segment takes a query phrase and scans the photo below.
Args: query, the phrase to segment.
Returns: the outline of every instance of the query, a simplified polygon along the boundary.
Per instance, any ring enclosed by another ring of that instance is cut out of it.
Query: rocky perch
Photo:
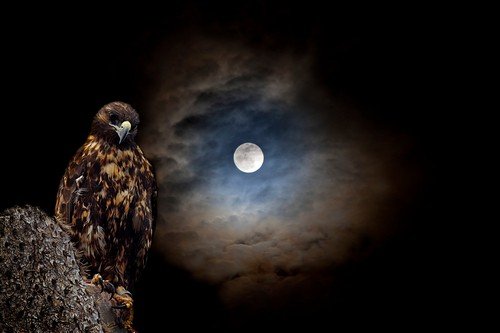
[[[74,249],[69,237],[59,226],[54,219],[35,207],[26,206],[12,208],[0,213],[0,332],[126,332],[116,326],[109,293],[100,293],[100,288],[85,283],[81,275]]]

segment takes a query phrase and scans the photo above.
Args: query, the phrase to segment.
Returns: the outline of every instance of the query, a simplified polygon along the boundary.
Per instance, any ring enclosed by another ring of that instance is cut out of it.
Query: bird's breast
[[[123,151],[116,150],[107,155],[105,161],[101,167],[100,174],[100,190],[97,194],[100,201],[105,203],[105,205],[108,217],[121,217],[122,219],[128,215],[136,193],[137,182],[136,179],[136,171],[133,165],[133,161],[134,157],[132,152],[128,150]]]

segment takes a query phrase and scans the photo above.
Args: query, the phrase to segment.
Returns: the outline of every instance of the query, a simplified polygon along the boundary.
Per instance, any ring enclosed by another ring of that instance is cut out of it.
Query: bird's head
[[[112,102],[102,107],[96,115],[92,123],[91,134],[107,141],[111,144],[124,145],[133,143],[136,135],[139,122],[139,115],[130,105],[122,102]]]

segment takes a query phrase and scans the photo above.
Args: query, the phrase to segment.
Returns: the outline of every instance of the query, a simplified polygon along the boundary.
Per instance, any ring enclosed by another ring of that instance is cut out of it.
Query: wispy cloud
[[[366,126],[357,118],[354,109],[333,100],[321,92],[310,75],[308,55],[279,54],[252,50],[239,45],[200,39],[195,41],[182,41],[183,57],[166,56],[156,64],[155,71],[166,78],[152,101],[149,118],[155,119],[143,131],[142,145],[155,162],[160,186],[158,231],[154,245],[171,261],[191,271],[197,278],[220,285],[222,298],[229,303],[250,300],[242,296],[252,293],[252,302],[264,303],[273,295],[300,292],[301,288],[314,289],[329,280],[318,273],[359,255],[366,247],[359,244],[375,244],[389,232],[395,208],[389,202],[398,195],[396,186],[407,186],[400,174],[390,174],[404,144],[386,133]],[[231,160],[235,148],[243,142],[254,142],[264,150],[265,163],[258,172],[250,174],[239,173]]]

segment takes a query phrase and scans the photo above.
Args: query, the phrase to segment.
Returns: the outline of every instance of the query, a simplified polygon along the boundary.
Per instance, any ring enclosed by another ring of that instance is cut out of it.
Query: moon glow
[[[247,173],[252,173],[260,169],[263,164],[264,160],[264,156],[263,152],[260,147],[255,144],[251,143],[244,143],[237,148],[234,153],[234,162],[237,168],[241,171]]]

